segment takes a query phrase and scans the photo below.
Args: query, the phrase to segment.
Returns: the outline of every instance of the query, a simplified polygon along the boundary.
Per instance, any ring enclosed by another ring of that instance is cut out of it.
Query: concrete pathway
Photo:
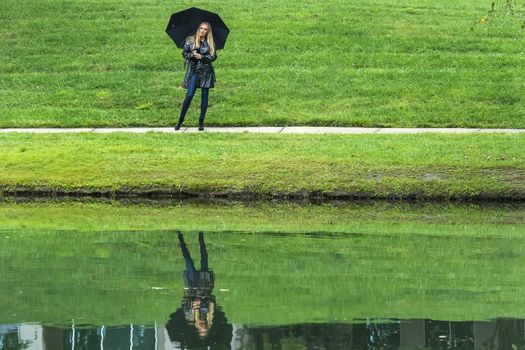
[[[206,127],[205,132],[242,133],[299,134],[409,134],[432,133],[525,133],[525,129],[490,129],[468,128],[369,128],[347,127],[292,127]],[[82,133],[114,133],[118,132],[127,133],[145,133],[149,132],[172,133],[198,133],[197,127],[184,127],[177,131],[172,127],[161,127],[141,128],[137,127],[135,128],[10,128],[0,129],[0,133]]]

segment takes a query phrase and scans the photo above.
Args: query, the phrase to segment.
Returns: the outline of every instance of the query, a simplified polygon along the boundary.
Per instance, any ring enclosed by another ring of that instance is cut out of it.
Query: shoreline
[[[525,191],[516,193],[502,191],[493,193],[433,195],[419,193],[389,194],[382,194],[362,192],[332,191],[326,192],[320,191],[298,191],[289,193],[279,192],[272,192],[262,193],[246,190],[201,191],[195,190],[175,190],[168,188],[156,188],[148,189],[142,188],[89,190],[85,188],[71,189],[58,188],[54,189],[42,187],[27,187],[21,186],[7,189],[0,189],[0,200],[14,198],[63,199],[75,199],[86,198],[120,200],[197,200],[207,201],[246,202],[266,202],[270,201],[319,203],[332,202],[379,201],[436,202],[467,202],[471,203],[482,202],[508,203],[515,202],[525,202]]]
[[[525,159],[523,155],[525,140],[522,134],[402,135],[281,135],[211,133],[203,135],[182,135],[176,137],[162,133],[130,134],[4,134],[0,148],[0,196],[16,195],[46,197],[65,196],[87,196],[117,198],[217,198],[249,201],[256,200],[308,200],[312,201],[335,200],[351,201],[356,199],[450,201],[525,201]]]

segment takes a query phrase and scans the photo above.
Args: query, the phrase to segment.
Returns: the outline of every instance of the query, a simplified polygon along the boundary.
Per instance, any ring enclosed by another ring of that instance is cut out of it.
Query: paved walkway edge
[[[454,134],[463,133],[525,133],[525,129],[491,129],[469,128],[370,128],[348,127],[305,127],[292,126],[288,127],[207,127],[204,132],[233,133],[296,134],[409,134],[432,133],[450,133]],[[133,128],[8,128],[0,129],[0,133],[103,133],[145,133],[152,132],[181,134],[182,133],[198,133],[197,127],[186,127],[176,131],[171,127],[152,127],[144,128],[135,127]]]

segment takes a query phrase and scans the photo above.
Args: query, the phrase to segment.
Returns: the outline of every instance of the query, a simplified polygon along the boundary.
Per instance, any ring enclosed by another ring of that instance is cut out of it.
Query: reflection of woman
[[[197,88],[201,88],[202,92],[201,103],[201,108],[199,122],[199,131],[204,130],[204,121],[208,105],[208,97],[209,89],[214,87],[215,75],[212,63],[217,59],[211,26],[208,22],[204,22],[199,25],[195,35],[187,38],[183,51],[183,56],[187,62],[187,68],[184,80],[184,87],[188,90],[184,100],[178,122],[175,127],[175,130],[179,130],[184,120],[189,107]]]
[[[178,341],[182,348],[196,348],[209,347],[213,349],[229,349],[232,336],[232,326],[228,324],[224,314],[220,308],[216,306],[216,300],[213,294],[214,280],[214,273],[208,269],[208,256],[203,233],[199,231],[199,240],[201,263],[201,270],[196,269],[184,240],[182,233],[178,232],[178,237],[181,251],[185,261],[186,269],[183,276],[185,284],[183,301],[181,307],[171,315],[165,327],[172,342]]]
[[[214,285],[214,275],[212,271],[209,271],[208,264],[208,255],[204,239],[203,232],[199,232],[199,241],[201,261],[201,270],[196,270],[188,249],[184,241],[182,233],[178,232],[179,245],[185,261],[186,269],[184,272],[185,290],[185,296],[192,297],[199,297],[211,295]]]

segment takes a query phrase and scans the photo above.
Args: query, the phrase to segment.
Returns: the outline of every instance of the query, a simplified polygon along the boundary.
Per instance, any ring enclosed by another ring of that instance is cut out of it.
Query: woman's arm
[[[193,43],[189,41],[186,41],[182,53],[183,58],[186,60],[191,60],[194,56],[194,52],[192,51],[193,47]]]
[[[206,63],[210,63],[215,61],[217,58],[217,57],[216,53],[212,55],[210,53],[206,53],[208,54],[202,55],[202,62]]]

